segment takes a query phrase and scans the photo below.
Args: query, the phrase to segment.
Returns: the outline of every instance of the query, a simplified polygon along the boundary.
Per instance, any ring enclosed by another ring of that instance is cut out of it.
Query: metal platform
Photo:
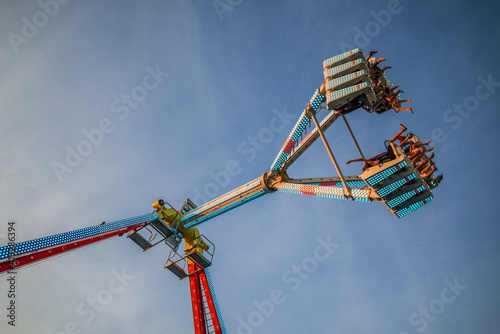
[[[164,268],[169,270],[181,280],[187,277],[188,275],[184,270],[184,269],[180,267],[177,263],[170,262],[166,264]]]
[[[211,259],[210,261],[204,256],[195,249],[193,249],[187,256],[190,260],[196,263],[202,267],[205,268],[209,267],[211,264]]]
[[[169,270],[177,276],[181,280],[190,275],[202,269],[207,268],[212,265],[213,258],[215,251],[215,245],[208,239],[204,235],[200,235],[193,243],[193,247],[187,250],[184,254],[180,254],[176,250],[172,250],[170,253],[164,268]],[[199,269],[187,275],[185,270],[188,263],[188,261],[197,265]],[[209,245],[208,249],[203,250],[201,247],[201,240],[202,240]]]
[[[167,216],[168,223],[155,214],[155,218],[142,227],[130,232],[127,236],[129,238],[140,247],[144,251],[149,249],[164,241],[168,246],[174,250],[177,250],[184,236],[177,229],[179,222]],[[141,234],[145,230],[150,234],[148,238]],[[157,241],[153,243],[158,235],[162,236]],[[173,209],[167,202],[166,204],[171,208]],[[181,216],[176,210],[175,212]]]
[[[153,245],[140,234],[136,232],[132,232],[134,233],[130,233],[127,237],[129,238],[145,251],[153,246]]]

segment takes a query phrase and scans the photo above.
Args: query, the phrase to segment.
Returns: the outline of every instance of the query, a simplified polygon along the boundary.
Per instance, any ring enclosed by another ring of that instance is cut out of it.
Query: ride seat
[[[433,195],[427,183],[413,165],[400,146],[389,141],[388,146],[389,152],[388,156],[393,155],[394,159],[366,169],[360,176],[366,182],[368,186],[380,196],[381,201],[385,203],[390,211],[400,218],[412,212],[431,201],[433,199]]]

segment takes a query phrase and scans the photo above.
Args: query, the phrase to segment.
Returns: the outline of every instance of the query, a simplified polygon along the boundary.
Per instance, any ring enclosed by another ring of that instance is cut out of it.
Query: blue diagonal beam
[[[307,109],[303,111],[298,120],[277,156],[271,166],[271,170],[274,171],[279,170],[287,159],[290,154],[297,143],[301,135],[306,127],[309,123],[311,119],[307,115]],[[319,107],[325,100],[325,96],[320,93],[318,88],[313,95],[310,101],[310,105],[315,113]]]

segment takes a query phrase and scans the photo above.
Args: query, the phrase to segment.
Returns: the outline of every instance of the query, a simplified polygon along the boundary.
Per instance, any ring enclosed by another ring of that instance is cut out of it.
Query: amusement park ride
[[[386,143],[386,151],[371,158],[365,158],[345,116],[358,108],[379,114],[392,109],[396,111],[405,110],[412,112],[411,108],[402,107],[402,103],[411,101],[400,99],[400,90],[387,79],[385,72],[389,67],[379,67],[384,58],[375,60],[373,51],[366,58],[360,49],[355,49],[323,61],[324,81],[313,95],[268,171],[257,178],[229,192],[198,207],[188,198],[178,211],[161,199],[153,203],[154,212],[140,216],[107,223],[11,245],[0,247],[0,274],[116,236],[125,235],[144,251],[164,242],[171,249],[165,267],[180,279],[189,278],[195,333],[227,333],[218,304],[208,268],[212,263],[215,247],[208,238],[200,234],[196,226],[249,202],[277,191],[353,201],[384,203],[397,218],[403,217],[433,200],[432,190],[442,180],[442,175],[435,176],[436,167],[429,152],[434,150],[412,133],[404,135],[406,129],[402,124],[400,131]],[[325,130],[338,119],[343,119],[361,157],[350,161],[364,161],[363,173],[356,176],[344,176],[324,134]],[[301,179],[290,178],[286,171],[320,136],[336,169],[337,176]],[[329,113],[319,122],[317,115],[324,108]],[[312,121],[315,126],[307,135],[306,130]],[[184,251],[178,250],[184,240]]]

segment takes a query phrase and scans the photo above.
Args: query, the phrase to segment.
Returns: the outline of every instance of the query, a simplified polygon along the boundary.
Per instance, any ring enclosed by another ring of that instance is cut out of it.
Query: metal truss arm
[[[300,116],[298,120],[284,144],[271,166],[271,170],[279,170],[282,166],[285,161],[289,156],[297,143],[300,137],[310,120],[306,115],[307,113],[305,109]]]
[[[311,120],[309,115],[308,108],[311,108],[316,112],[321,104],[325,101],[325,95],[320,92],[320,89],[317,89],[313,95],[307,108],[303,111],[298,120],[277,156],[271,166],[271,171],[277,171],[281,169],[287,170],[282,166],[289,157],[294,149],[304,131]]]
[[[59,234],[23,242],[10,246],[6,246],[0,247],[0,274],[10,270],[14,270],[70,251],[116,236],[142,226],[156,218],[156,214],[152,213],[136,217],[130,218]]]
[[[380,200],[380,196],[370,189],[351,189],[351,197],[345,196],[344,187],[333,186],[326,182],[296,183],[291,180],[288,182],[283,182],[277,183],[274,187],[281,192],[316,196],[336,199],[349,200],[353,200],[363,202],[370,202],[374,200]],[[331,184],[338,184],[342,185],[342,182],[333,181]],[[348,185],[352,182],[359,182],[357,181],[346,181]]]
[[[317,128],[316,128],[308,134],[296,147],[289,155],[281,166],[282,169],[287,170],[290,165],[294,162],[320,137],[320,134]],[[341,115],[338,111],[333,110],[320,122],[320,127],[323,132],[331,126]]]
[[[186,213],[181,219],[182,224],[187,228],[196,226],[213,218],[262,196],[273,191],[266,186],[264,174],[263,176],[252,181],[221,196]]]
[[[332,186],[343,187],[342,181],[340,177],[319,177],[315,178],[311,178],[289,179],[287,183],[304,184],[314,185],[327,186]],[[344,176],[345,179],[348,186],[366,186],[365,180],[364,182],[361,177],[357,176]]]

